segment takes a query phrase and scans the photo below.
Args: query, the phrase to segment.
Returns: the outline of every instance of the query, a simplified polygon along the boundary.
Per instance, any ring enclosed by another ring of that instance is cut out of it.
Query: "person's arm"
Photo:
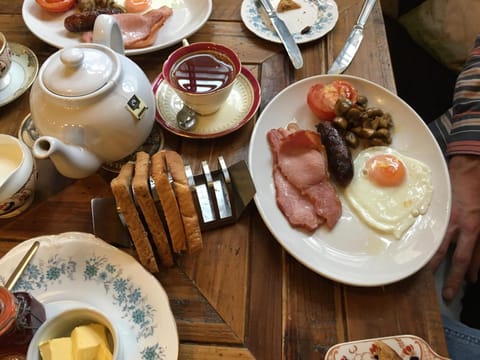
[[[480,265],[480,147],[480,36],[478,36],[475,45],[464,68],[457,79],[452,109],[429,126],[447,155],[452,189],[452,212],[445,237],[438,251],[430,262],[431,268],[436,269],[448,252],[449,247],[454,247],[451,265],[443,290],[443,295],[446,300],[452,299],[459,290],[464,282],[466,275],[469,281],[476,282]]]

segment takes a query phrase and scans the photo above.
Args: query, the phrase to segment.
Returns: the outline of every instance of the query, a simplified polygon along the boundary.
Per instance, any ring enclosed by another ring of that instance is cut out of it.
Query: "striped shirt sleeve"
[[[476,39],[474,48],[470,53],[469,57],[457,79],[455,87],[453,103],[453,107],[429,125],[429,126],[444,152],[448,156],[459,154],[467,154],[480,155],[480,33]]]

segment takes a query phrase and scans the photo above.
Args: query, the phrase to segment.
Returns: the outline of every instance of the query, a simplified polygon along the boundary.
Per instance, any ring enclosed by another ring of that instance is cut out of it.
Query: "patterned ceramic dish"
[[[180,136],[191,138],[205,139],[218,137],[226,135],[238,129],[247,123],[253,116],[256,112],[260,104],[261,96],[260,86],[257,80],[247,68],[243,67],[241,72],[234,84],[231,93],[225,102],[216,113],[208,115],[197,115],[197,124],[192,129],[185,131],[179,128],[176,121],[176,114],[183,106],[183,102],[172,88],[165,82],[162,73],[153,81],[153,89],[155,96],[157,109],[156,116],[157,121],[166,129]]]
[[[296,2],[300,4],[302,8],[278,13],[278,16],[283,20],[293,36],[297,44],[313,41],[322,37],[332,30],[338,19],[338,9],[335,1],[331,0],[297,0]],[[281,43],[280,39],[273,27],[260,1],[256,0],[243,0],[241,8],[241,18],[247,28],[259,37],[272,42]],[[281,0],[270,0],[275,8]]]
[[[9,72],[9,76],[11,76],[11,80],[8,86],[0,91],[0,106],[6,105],[19,97],[31,86],[37,75],[39,68],[39,63],[36,56],[32,50],[20,44],[14,43],[8,43],[12,52],[12,63]]]
[[[324,360],[332,360],[375,359],[376,353],[375,347],[379,342],[386,346],[395,353],[392,359],[405,360],[450,360],[437,354],[431,348],[423,339],[413,335],[401,335],[397,336],[369,339],[343,343],[335,345],[329,349]]]
[[[157,279],[144,269],[134,258],[91,234],[72,232],[56,235],[44,236],[22,242],[0,259],[0,282],[4,283],[34,240],[40,241],[40,247],[16,285],[14,291],[23,290],[29,292],[45,306],[47,320],[63,311],[78,308],[92,308],[106,315],[117,328],[123,349],[124,359],[147,360],[169,360],[178,358],[178,336],[175,321],[169,305],[168,297]]]

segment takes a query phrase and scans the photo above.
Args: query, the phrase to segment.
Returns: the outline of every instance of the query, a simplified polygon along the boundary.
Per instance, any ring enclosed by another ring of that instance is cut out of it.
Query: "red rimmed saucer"
[[[261,98],[261,93],[260,86],[257,80],[249,70],[242,66],[241,72],[235,83],[229,96],[226,101],[216,113],[209,115],[198,115],[196,126],[187,132],[179,128],[176,122],[176,114],[183,106],[183,102],[174,91],[164,80],[162,74],[159,74],[153,82],[153,90],[155,95],[156,109],[156,119],[164,128],[177,135],[188,138],[207,139],[220,137],[231,133],[243,126],[251,119],[258,109]]]

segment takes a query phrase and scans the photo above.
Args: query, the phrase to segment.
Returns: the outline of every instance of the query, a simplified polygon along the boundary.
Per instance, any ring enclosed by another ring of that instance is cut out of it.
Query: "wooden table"
[[[328,348],[337,342],[400,334],[413,334],[422,337],[441,355],[447,355],[446,347],[432,274],[425,269],[398,283],[383,287],[363,288],[342,285],[310,271],[286,253],[268,231],[252,202],[236,225],[204,233],[204,249],[198,254],[180,256],[173,268],[163,269],[156,276],[166,290],[177,322],[180,340],[180,359],[322,359]],[[281,45],[259,39],[245,27],[240,18],[241,0],[214,0],[212,14],[208,22],[190,38],[190,42],[208,40],[225,44],[237,51],[244,65],[252,71],[261,83],[262,97],[260,111],[284,87],[300,79],[325,72],[341,48],[359,13],[363,1],[351,0],[338,0],[339,20],[334,30],[320,40],[300,46],[306,63],[301,70],[294,71]],[[110,196],[109,183],[111,175],[99,171],[96,175],[76,181],[63,178],[54,171],[48,160],[39,161],[40,181],[35,201],[28,211],[13,219],[0,220],[0,256],[20,242],[32,237],[69,231],[92,232],[90,198]],[[361,76],[394,91],[395,87],[380,5],[377,3],[367,24],[363,44],[346,73]],[[200,159],[214,161],[221,153],[229,164],[246,158],[250,134],[255,123],[254,119],[241,129],[222,138],[204,141],[187,140],[165,132],[166,147],[178,150],[196,172],[200,171]],[[22,1],[0,0],[0,28],[11,41],[26,45],[36,53],[41,63],[56,50],[35,37],[24,24],[21,14]],[[0,110],[0,133],[16,134],[21,122],[29,111],[28,92]],[[163,60],[177,45],[161,51],[133,57],[152,81],[160,71]]]

